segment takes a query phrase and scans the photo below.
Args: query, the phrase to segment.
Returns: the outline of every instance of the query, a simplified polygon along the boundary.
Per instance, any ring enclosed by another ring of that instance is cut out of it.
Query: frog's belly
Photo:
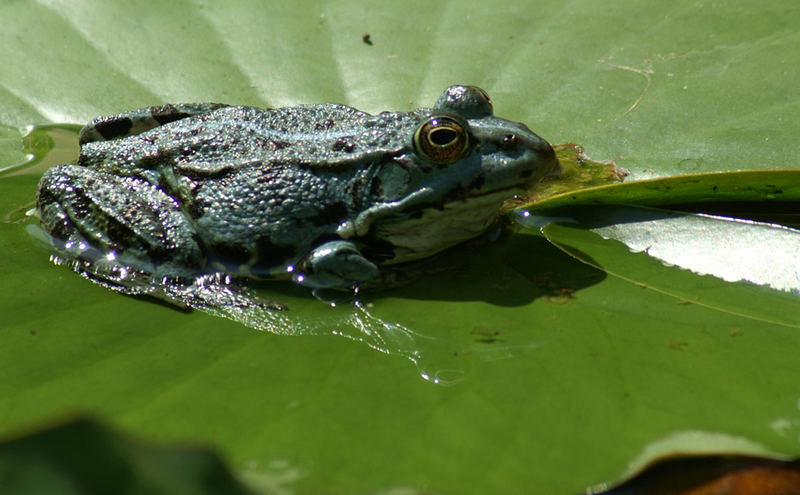
[[[389,264],[405,262],[423,258],[481,234],[491,227],[497,218],[499,209],[503,202],[514,194],[507,191],[499,191],[494,193],[446,204],[443,209],[429,208],[422,210],[422,215],[417,218],[386,219],[375,226],[375,233],[379,239],[389,242],[394,248],[394,257],[384,263]]]

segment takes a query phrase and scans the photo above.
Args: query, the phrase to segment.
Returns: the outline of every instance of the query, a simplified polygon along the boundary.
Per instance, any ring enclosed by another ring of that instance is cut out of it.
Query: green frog
[[[283,277],[310,288],[356,288],[377,278],[386,266],[422,259],[487,231],[497,219],[499,205],[551,173],[557,163],[552,147],[525,125],[495,117],[490,97],[479,87],[458,85],[447,88],[432,108],[372,115],[340,104],[315,104],[273,109],[207,103],[166,105],[97,118],[81,130],[78,162],[49,168],[39,183],[37,206],[43,228],[63,257],[81,262],[82,271],[110,287],[132,293],[146,292],[142,280],[177,280],[212,274],[259,278]],[[131,273],[148,274],[150,278],[132,277]]]

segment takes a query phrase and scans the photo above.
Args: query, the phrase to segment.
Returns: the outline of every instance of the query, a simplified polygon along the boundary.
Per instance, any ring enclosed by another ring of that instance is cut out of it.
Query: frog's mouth
[[[390,244],[393,249],[393,258],[382,261],[386,264],[402,263],[426,257],[481,234],[491,227],[497,219],[500,206],[508,199],[524,190],[519,187],[510,187],[436,204],[416,205],[406,210],[377,219],[372,226],[372,233],[378,240]]]

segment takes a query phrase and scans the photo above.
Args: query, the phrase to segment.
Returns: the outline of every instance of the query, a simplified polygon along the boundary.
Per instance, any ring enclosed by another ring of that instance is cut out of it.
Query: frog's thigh
[[[60,165],[47,171],[40,182],[37,204],[44,229],[57,239],[74,244],[85,242],[103,252],[115,251],[120,254],[127,251],[130,255],[145,258],[159,264],[171,264],[183,267],[199,267],[203,262],[202,250],[195,240],[193,228],[176,201],[148,182],[133,178],[124,178],[84,167],[73,165]]]
[[[362,256],[355,245],[347,241],[330,241],[319,246],[297,265],[295,280],[303,285],[316,288],[339,287],[348,287],[375,278],[379,271],[377,266]]]
[[[142,108],[121,113],[117,115],[98,117],[85,126],[80,132],[79,141],[80,145],[90,142],[110,140],[138,134],[162,125],[189,117],[208,113],[228,105],[214,103],[190,103],[186,104],[171,104]]]

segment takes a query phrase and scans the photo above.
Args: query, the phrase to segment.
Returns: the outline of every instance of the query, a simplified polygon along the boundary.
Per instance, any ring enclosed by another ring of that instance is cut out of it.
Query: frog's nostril
[[[512,134],[507,134],[500,140],[499,147],[504,150],[513,150],[517,145],[517,139],[516,135]]]

